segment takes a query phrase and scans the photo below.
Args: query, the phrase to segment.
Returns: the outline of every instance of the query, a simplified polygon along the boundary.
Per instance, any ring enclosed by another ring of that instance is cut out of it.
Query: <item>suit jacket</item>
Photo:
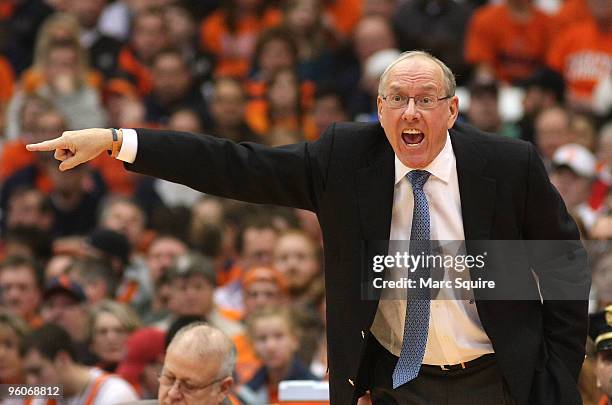
[[[354,403],[367,386],[356,377],[370,337],[369,331],[377,308],[377,300],[363,299],[361,268],[365,241],[389,239],[394,185],[394,154],[379,124],[342,123],[332,125],[318,141],[274,148],[249,143],[237,144],[217,138],[138,129],[138,156],[133,164],[125,164],[128,169],[185,184],[207,193],[255,203],[275,204],[310,210],[317,214],[324,238],[328,349],[331,400],[333,404]],[[482,133],[468,126],[456,124],[449,132],[456,158],[465,240],[507,239],[570,240],[579,238],[578,232],[559,195],[552,186],[533,146],[529,143]],[[504,377],[513,396],[521,403],[580,403],[576,382],[584,357],[587,328],[587,302],[588,286],[582,285],[584,299],[569,301],[505,301],[477,300],[476,305],[483,326],[491,341]]]

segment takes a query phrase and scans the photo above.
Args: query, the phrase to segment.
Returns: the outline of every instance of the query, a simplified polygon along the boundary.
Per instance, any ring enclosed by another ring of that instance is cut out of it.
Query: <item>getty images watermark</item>
[[[467,269],[480,270],[485,269],[485,260],[487,252],[478,255],[462,254],[426,254],[422,252],[418,254],[414,254],[404,251],[385,255],[375,255],[372,260],[372,270],[376,273],[382,273],[387,270],[401,270],[406,271],[412,276],[406,276],[395,279],[385,279],[381,277],[374,277],[372,281],[373,287],[379,289],[416,289],[420,288],[435,289],[464,289],[468,290],[486,288],[495,288],[495,281],[481,278],[472,281],[469,273],[464,273]],[[429,269],[443,269],[460,273],[454,277],[446,277],[442,279],[436,279],[431,276],[422,276],[414,273],[430,273]],[[459,276],[462,272],[466,276]]]
[[[427,241],[416,241],[385,240],[364,242],[364,253],[361,264],[361,290],[363,299],[410,299],[414,297],[447,300],[463,299],[469,300],[582,300],[590,287],[590,270],[587,250],[580,241],[541,240],[537,241],[511,240]]]

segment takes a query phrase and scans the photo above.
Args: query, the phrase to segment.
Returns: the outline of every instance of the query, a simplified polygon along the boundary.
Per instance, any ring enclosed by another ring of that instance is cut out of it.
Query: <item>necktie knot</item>
[[[421,170],[415,170],[408,172],[407,177],[414,189],[422,190],[423,187],[430,175],[429,171]]]

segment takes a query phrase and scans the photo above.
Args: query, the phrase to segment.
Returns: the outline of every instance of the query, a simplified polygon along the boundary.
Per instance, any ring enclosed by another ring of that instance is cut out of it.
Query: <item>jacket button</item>
[[[348,379],[349,384],[354,387],[355,385],[352,379]]]
[[[361,331],[362,339],[365,339],[365,332],[363,330]]]

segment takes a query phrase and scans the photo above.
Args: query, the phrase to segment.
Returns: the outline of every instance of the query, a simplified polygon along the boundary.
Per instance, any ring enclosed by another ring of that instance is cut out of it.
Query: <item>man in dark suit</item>
[[[376,300],[363,296],[362,258],[370,254],[364,242],[394,239],[468,240],[576,240],[579,235],[559,196],[549,182],[543,166],[531,144],[481,133],[470,127],[455,124],[458,108],[453,73],[440,61],[423,52],[408,52],[399,57],[381,77],[378,101],[379,124],[333,124],[318,141],[275,148],[179,133],[125,129],[118,134],[106,129],[72,131],[55,140],[28,146],[29,150],[53,150],[65,171],[110,149],[131,170],[185,184],[207,193],[257,203],[277,204],[311,210],[317,214],[324,235],[328,338],[331,400],[333,404],[355,403],[358,399],[375,403],[454,404],[495,403],[573,404],[581,401],[575,384],[583,361],[587,326],[588,277],[580,278],[572,268],[562,274],[580,299],[568,300],[473,300]],[[530,263],[519,263],[526,266],[513,270],[517,278],[531,277]],[[582,251],[567,256],[582,263]]]

